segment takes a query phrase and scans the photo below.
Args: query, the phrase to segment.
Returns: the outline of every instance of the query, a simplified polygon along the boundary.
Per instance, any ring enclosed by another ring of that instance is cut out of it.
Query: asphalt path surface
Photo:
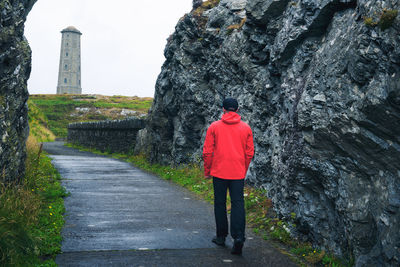
[[[217,246],[210,241],[215,234],[213,206],[199,199],[192,193],[172,183],[140,170],[129,163],[66,147],[60,142],[44,143],[44,149],[49,153],[53,163],[63,177],[62,184],[70,194],[65,200],[66,213],[65,217],[66,223],[63,230],[62,253],[57,256],[56,261],[59,266],[286,266],[296,266],[287,256],[283,255],[262,239],[248,232],[242,256],[230,255],[232,242],[229,237],[225,248]]]

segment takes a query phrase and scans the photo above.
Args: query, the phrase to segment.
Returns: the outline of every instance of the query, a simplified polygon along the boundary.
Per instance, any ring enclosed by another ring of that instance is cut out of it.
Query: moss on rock
[[[392,10],[384,9],[381,15],[378,23],[377,23],[381,29],[381,30],[385,30],[391,27],[393,24],[398,14],[398,10]]]

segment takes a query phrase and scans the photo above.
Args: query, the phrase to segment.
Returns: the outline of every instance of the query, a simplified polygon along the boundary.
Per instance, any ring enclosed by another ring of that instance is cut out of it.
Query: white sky
[[[148,96],[153,97],[155,82],[165,59],[163,54],[168,36],[172,33],[180,17],[191,10],[193,0],[47,0],[38,0],[29,14],[25,26],[25,35],[29,42],[32,50],[32,71],[28,84],[29,94],[56,94],[61,41],[61,30],[71,25],[75,27],[83,33],[81,37],[82,77],[82,94],[90,94],[140,96]]]

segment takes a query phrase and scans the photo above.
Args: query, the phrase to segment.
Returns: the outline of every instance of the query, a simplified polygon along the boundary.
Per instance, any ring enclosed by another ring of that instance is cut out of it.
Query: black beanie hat
[[[223,104],[223,108],[228,111],[237,111],[238,107],[238,103],[236,99],[232,98],[226,98],[225,100],[224,98]]]

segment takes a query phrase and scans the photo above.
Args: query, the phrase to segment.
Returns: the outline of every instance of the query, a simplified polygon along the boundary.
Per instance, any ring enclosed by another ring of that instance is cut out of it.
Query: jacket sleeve
[[[204,171],[204,175],[206,176],[210,176],[211,167],[213,158],[214,149],[215,141],[215,137],[214,133],[213,128],[214,127],[210,126],[207,131],[205,140],[203,148],[203,153]]]
[[[254,155],[254,151],[253,136],[251,129],[249,129],[249,133],[247,137],[246,145],[245,158],[245,164],[246,172],[247,172],[249,165]]]

